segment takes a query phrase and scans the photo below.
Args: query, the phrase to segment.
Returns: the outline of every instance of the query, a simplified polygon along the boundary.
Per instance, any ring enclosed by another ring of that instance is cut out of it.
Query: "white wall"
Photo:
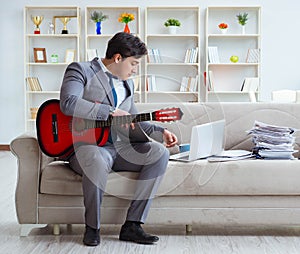
[[[172,5],[176,6],[187,5],[199,5],[201,9],[202,22],[201,29],[204,37],[204,24],[205,10],[208,5],[212,6],[217,5],[258,5],[262,6],[262,77],[261,99],[266,101],[270,100],[270,94],[272,90],[287,88],[290,89],[300,89],[300,73],[298,69],[300,54],[298,47],[300,44],[300,30],[299,25],[300,5],[300,1],[296,0],[277,1],[241,0],[201,0],[203,1],[189,0],[182,1],[176,0],[153,0],[149,1],[145,0],[109,1],[97,1],[87,0],[83,1],[65,0],[46,0],[42,1],[34,0],[17,0],[13,1],[5,1],[1,3],[0,16],[1,20],[0,25],[1,36],[0,47],[1,52],[0,73],[0,144],[9,144],[12,139],[24,131],[24,100],[23,87],[24,83],[23,66],[23,8],[27,5],[77,5],[81,7],[83,16],[86,6],[141,6],[141,19],[143,22],[144,14],[144,8],[147,6],[165,6]],[[200,54],[203,54],[204,45],[202,45]],[[201,62],[203,69],[206,63]]]

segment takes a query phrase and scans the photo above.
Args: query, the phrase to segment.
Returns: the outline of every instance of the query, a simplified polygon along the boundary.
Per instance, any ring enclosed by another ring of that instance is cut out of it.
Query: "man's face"
[[[116,74],[120,80],[126,80],[129,78],[133,75],[137,73],[138,67],[141,61],[141,58],[136,58],[132,56],[130,57],[129,57],[121,59],[122,60],[118,62],[118,66],[116,70],[117,73]]]

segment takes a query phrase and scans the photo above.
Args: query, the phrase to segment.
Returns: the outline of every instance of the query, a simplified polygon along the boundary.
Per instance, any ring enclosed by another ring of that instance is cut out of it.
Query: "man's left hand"
[[[172,147],[179,142],[178,141],[178,140],[175,134],[171,132],[166,129],[165,129],[163,133],[163,138],[166,145],[166,147]]]

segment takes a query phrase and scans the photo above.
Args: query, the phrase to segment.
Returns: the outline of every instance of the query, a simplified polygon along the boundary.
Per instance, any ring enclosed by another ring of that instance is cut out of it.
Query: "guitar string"
[[[121,116],[118,116],[114,118],[109,119],[105,121],[91,120],[85,120],[84,129],[89,128],[109,127],[112,125],[120,125],[128,123],[134,123],[151,120],[150,115],[152,114],[150,113],[145,113],[141,114],[137,114]],[[60,124],[60,131],[69,131],[70,129],[70,123],[66,124]],[[166,116],[169,121],[171,116],[167,114]],[[161,114],[160,119],[160,120],[164,118],[163,114],[162,116]],[[163,119],[166,120],[168,120],[167,119]]]

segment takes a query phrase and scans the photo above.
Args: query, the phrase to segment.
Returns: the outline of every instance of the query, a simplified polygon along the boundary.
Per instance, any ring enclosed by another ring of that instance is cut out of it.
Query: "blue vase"
[[[101,34],[101,22],[96,22],[96,34]]]

